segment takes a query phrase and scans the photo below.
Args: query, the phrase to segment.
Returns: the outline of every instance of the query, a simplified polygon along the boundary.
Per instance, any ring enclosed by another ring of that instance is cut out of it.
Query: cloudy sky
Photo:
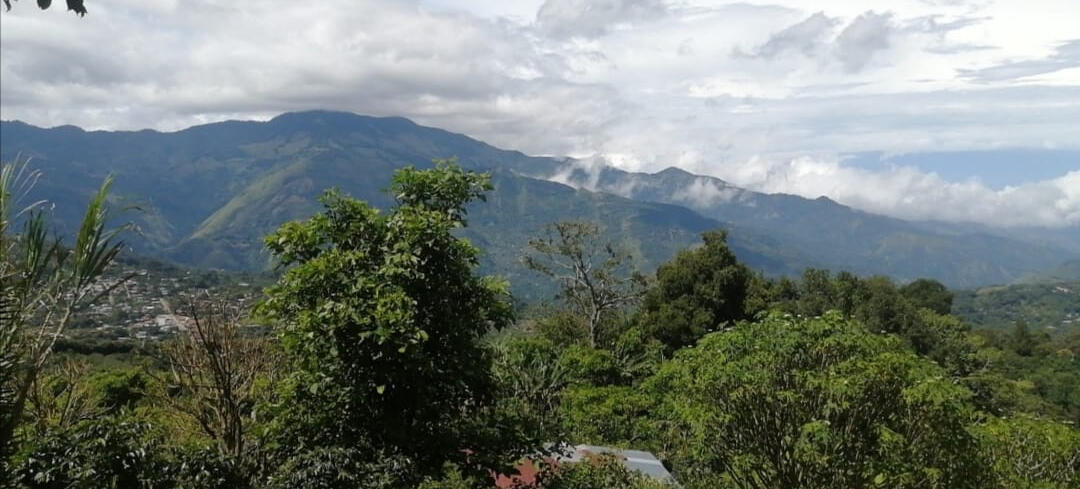
[[[845,204],[900,217],[1017,225],[1080,226],[1080,3],[1072,0],[776,0],[737,3],[699,0],[326,0],[311,2],[276,0],[86,0],[91,14],[81,20],[57,7],[43,13],[29,0],[0,15],[0,117],[46,126],[73,124],[89,128],[171,130],[222,119],[265,119],[284,111],[324,108],[378,115],[399,115],[533,154],[598,157],[627,170],[655,171],[673,165],[763,191],[829,196]]]

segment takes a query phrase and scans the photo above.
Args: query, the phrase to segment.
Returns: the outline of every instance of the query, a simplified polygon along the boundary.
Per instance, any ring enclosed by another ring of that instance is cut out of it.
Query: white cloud
[[[947,181],[936,174],[908,166],[894,166],[882,171],[874,171],[850,166],[840,161],[801,157],[785,161],[769,161],[758,159],[744,163],[727,165],[724,172],[733,183],[768,193],[787,193],[813,198],[824,195],[851,207],[908,219],[982,223],[1000,227],[1044,226],[1049,227],[1080,226],[1080,168],[1055,179],[1010,186],[996,191],[975,179],[958,182]]]
[[[43,13],[25,1],[0,16],[0,117],[45,125],[74,124],[90,128],[175,129],[214,120],[270,117],[284,111],[329,108],[376,115],[399,115],[533,154],[598,155],[624,169],[654,171],[671,165],[726,178],[735,161],[840,161],[835,155],[857,151],[907,152],[1032,147],[1080,148],[1080,69],[1074,68],[1077,6],[1072,0],[1033,0],[1021,2],[893,0],[840,1],[776,0],[772,5],[698,0],[516,0],[504,2],[466,2],[462,0],[328,0],[317,2],[198,0],[96,0],[84,20],[55,9]],[[830,196],[872,210],[904,216],[920,215],[898,199],[832,186]],[[1039,222],[1068,222],[1068,204],[1050,214],[1019,203]],[[957,195],[956,184],[939,179],[920,187],[925,195]],[[1019,191],[991,191],[1004,203],[1034,198]],[[762,188],[783,184],[749,181]],[[953,190],[929,192],[933,185]]]
[[[815,55],[820,48],[825,45],[835,27],[839,24],[839,19],[829,17],[819,11],[799,22],[785,28],[771,35],[768,40],[754,51],[751,56],[767,58],[773,58],[786,53],[799,53],[809,56]],[[736,54],[743,54],[740,48],[736,48]]]
[[[840,33],[836,40],[839,58],[846,70],[850,72],[860,71],[870,62],[877,53],[890,47],[894,29],[892,22],[892,14],[868,11],[855,19]]]
[[[686,204],[692,208],[706,208],[710,206],[722,204],[730,202],[740,196],[742,193],[738,188],[721,186],[714,180],[703,178],[695,178],[692,183],[678,190],[672,197],[675,202],[681,202]]]
[[[537,11],[536,22],[543,32],[556,37],[590,37],[602,35],[614,28],[624,24],[651,20],[666,14],[667,8],[662,0],[546,0]]]
[[[969,79],[984,82],[1021,79],[1044,74],[1080,67],[1080,39],[1074,39],[1062,43],[1055,48],[1052,54],[1042,59],[1030,59],[1007,62],[1001,64],[973,70],[961,70],[962,76]]]

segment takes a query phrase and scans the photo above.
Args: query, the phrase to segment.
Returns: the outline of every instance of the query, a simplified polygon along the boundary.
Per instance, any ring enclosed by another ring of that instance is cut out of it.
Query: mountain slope
[[[46,171],[35,196],[55,202],[55,215],[62,232],[70,232],[87,197],[107,174],[118,175],[114,189],[124,202],[139,202],[143,211],[132,214],[144,232],[132,242],[137,251],[194,266],[233,269],[264,269],[272,265],[262,248],[262,237],[287,220],[304,218],[319,210],[318,195],[331,186],[383,208],[394,203],[383,191],[395,170],[406,165],[430,167],[432,158],[457,155],[465,167],[493,170],[496,189],[485,203],[475,204],[470,214],[471,225],[463,234],[486,250],[484,267],[513,279],[515,291],[525,299],[535,299],[550,288],[517,264],[528,240],[554,220],[576,218],[596,220],[605,224],[608,238],[634,249],[638,267],[648,271],[680,249],[696,244],[702,231],[725,226],[679,206],[630,201],[622,197],[576,190],[560,184],[523,177],[499,165],[517,158],[524,166],[533,160],[518,153],[500,151],[461,136],[417,126],[401,119],[379,119],[350,116],[339,122],[340,114],[313,113],[283,116],[266,123],[223,123],[172,133],[85,132],[73,128],[41,129],[19,123],[4,123],[0,132],[0,152],[6,161],[20,155],[33,158],[33,166]],[[758,257],[759,244],[733,238],[733,247],[755,265],[776,272],[792,272],[796,268],[772,257]]]
[[[863,274],[887,274],[903,280],[927,275],[958,287],[1008,282],[1059,263],[1070,255],[1061,249],[987,234],[935,229],[853,210],[826,199],[811,200],[789,195],[766,195],[738,188],[717,180],[672,169],[653,175],[627,173],[609,168],[587,173],[566,159],[531,157],[512,151],[504,151],[459,134],[421,126],[400,118],[378,118],[322,111],[285,114],[266,122],[223,122],[172,132],[87,132],[70,126],[44,129],[13,121],[0,125],[0,157],[7,161],[21,154],[47,173],[37,195],[55,202],[57,222],[70,228],[87,197],[106,175],[115,173],[118,202],[137,203],[144,210],[136,215],[144,235],[132,243],[138,251],[192,265],[236,269],[260,269],[271,265],[260,238],[285,220],[302,218],[318,210],[317,197],[325,187],[335,187],[382,208],[393,203],[382,191],[395,169],[407,165],[429,167],[431,159],[454,156],[467,168],[494,172],[496,188],[487,203],[474,206],[465,235],[487,251],[486,267],[528,285],[532,280],[517,263],[525,245],[545,225],[558,219],[585,218],[603,222],[611,238],[635,251],[639,266],[647,271],[679,249],[697,243],[699,232],[721,226],[729,230],[736,253],[752,266],[774,274],[795,273],[806,266],[848,269]],[[554,178],[579,189],[544,180]]]
[[[976,327],[1004,330],[1012,327],[1014,323],[1022,321],[1033,329],[1051,331],[1070,331],[1080,326],[1080,281],[1063,281],[1059,282],[1047,282],[1025,283],[983,288],[955,293],[952,312]]]
[[[843,268],[863,274],[883,274],[905,281],[921,277],[933,277],[955,286],[973,286],[983,284],[1013,282],[1033,270],[1041,271],[1060,263],[1065,256],[1076,256],[1076,250],[1047,241],[1030,242],[968,226],[948,226],[909,222],[856,210],[822,197],[813,200],[785,194],[763,194],[736,187],[716,178],[691,174],[674,167],[655,174],[632,173],[609,167],[594,167],[568,161],[549,176],[575,187],[613,193],[637,200],[670,203],[685,206],[705,216],[729,223],[734,226],[752,227],[770,235],[814,260],[831,268]]]

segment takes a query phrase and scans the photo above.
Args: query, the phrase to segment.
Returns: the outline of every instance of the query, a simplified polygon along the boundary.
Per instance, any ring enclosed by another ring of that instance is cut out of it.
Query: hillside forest
[[[985,488],[1069,489],[1080,483],[1080,328],[1035,326],[1007,317],[981,318],[979,328],[951,313],[956,309],[987,315],[992,300],[1014,302],[992,292],[955,294],[936,279],[896,282],[886,277],[808,268],[797,279],[768,277],[736,258],[727,230],[711,229],[649,273],[640,272],[629,251],[607,238],[602,223],[568,219],[538,227],[516,258],[522,270],[547,280],[548,300],[522,304],[505,278],[480,274],[484,251],[467,238],[469,226],[493,190],[493,177],[445,160],[430,168],[405,167],[394,172],[381,208],[334,190],[323,192],[314,216],[287,222],[266,236],[262,244],[276,267],[261,290],[221,287],[210,274],[176,285],[167,310],[153,312],[180,318],[174,334],[118,349],[79,348],[72,329],[133,278],[123,273],[134,229],[109,199],[111,180],[105,179],[85,207],[62,212],[82,215],[70,236],[56,235],[47,205],[26,198],[42,176],[25,163],[4,163],[0,180],[0,486],[21,488],[464,489],[494,488],[497,475],[511,475],[526,459],[540,468],[536,479],[518,486],[550,489]],[[602,455],[580,463],[554,463],[553,455],[566,445],[591,444],[655,453],[678,483],[654,480]]]

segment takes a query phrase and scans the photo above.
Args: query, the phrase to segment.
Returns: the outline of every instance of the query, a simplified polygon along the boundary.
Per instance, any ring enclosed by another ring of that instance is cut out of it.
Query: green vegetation
[[[40,175],[23,164],[3,164],[0,168],[0,267],[0,296],[4,322],[0,326],[0,347],[6,354],[0,363],[6,371],[0,377],[5,380],[3,410],[0,414],[0,448],[7,445],[18,425],[31,392],[51,356],[56,343],[64,334],[79,310],[107,293],[109,288],[97,287],[99,278],[124,246],[117,236],[128,227],[107,228],[110,216],[106,198],[112,180],[107,178],[90,200],[71,248],[63,246],[59,239],[49,239],[41,202],[25,202],[26,196],[32,189]],[[21,219],[23,226],[22,233],[13,231]]]
[[[659,489],[668,486],[606,455],[569,463],[557,460],[553,443],[591,444],[651,451],[686,489],[759,489],[780,487],[1068,489],[1080,482],[1080,334],[1049,335],[1019,322],[1007,331],[976,330],[947,311],[954,298],[941,283],[926,279],[900,287],[889,279],[807,269],[800,280],[764,278],[737,260],[724,232],[703,233],[704,245],[681,251],[649,278],[635,273],[635,264],[597,223],[556,223],[548,236],[535,239],[527,263],[554,278],[552,302],[515,318],[506,281],[481,275],[480,248],[462,237],[480,219],[492,178],[441,160],[431,169],[406,168],[395,173],[388,191],[393,204],[382,210],[332,190],[322,196],[323,209],[305,220],[286,222],[264,240],[283,273],[253,308],[225,294],[195,296],[180,309],[193,321],[153,349],[110,360],[37,346],[38,328],[63,331],[51,310],[81,312],[100,297],[77,292],[102,281],[116,244],[104,221],[107,185],[92,200],[87,224],[72,250],[37,254],[44,218],[37,214],[20,233],[5,223],[3,238],[0,371],[0,414],[7,425],[0,484],[29,488],[289,488],[477,489],[494,487],[493,474],[509,474],[523,458],[540,466],[533,487],[552,489]],[[26,280],[54,276],[55,300],[25,307]]]
[[[693,250],[682,251],[670,262],[661,266],[656,273],[656,286],[650,290],[641,309],[642,321],[650,335],[665,344],[669,353],[692,344],[706,333],[718,330],[746,317],[746,302],[751,274],[747,267],[739,263],[726,244],[726,235],[721,232],[708,232],[703,234],[704,246]]]
[[[650,390],[669,394],[657,409],[663,418],[671,419],[681,432],[689,434],[676,452],[684,465],[719,474],[734,487],[851,487],[972,488],[987,487],[975,440],[965,431],[971,417],[968,391],[952,382],[940,367],[908,350],[895,336],[878,336],[835,312],[815,319],[796,319],[775,314],[755,323],[744,323],[727,332],[707,335],[693,348],[682,352],[651,381]]]
[[[487,178],[441,162],[435,171],[405,169],[396,174],[390,189],[399,206],[384,214],[366,204],[329,191],[322,199],[326,211],[302,223],[289,223],[266,239],[267,245],[289,270],[269,292],[261,310],[280,327],[279,339],[293,366],[282,395],[284,408],[277,416],[285,446],[339,447],[357,452],[351,456],[369,460],[382,451],[408,460],[411,477],[435,475],[445,461],[466,463],[465,447],[474,452],[473,461],[504,455],[503,439],[486,440],[487,418],[491,417],[494,385],[488,353],[479,340],[488,332],[508,327],[512,318],[505,283],[474,275],[479,250],[450,233],[465,224],[466,204],[490,190]]]
[[[1024,322],[1034,329],[1047,332],[1066,332],[1080,328],[1080,280],[1066,281],[1055,281],[1016,284],[961,292],[956,295],[952,313],[978,327],[997,330],[1005,330],[1011,328],[1016,322]]]

